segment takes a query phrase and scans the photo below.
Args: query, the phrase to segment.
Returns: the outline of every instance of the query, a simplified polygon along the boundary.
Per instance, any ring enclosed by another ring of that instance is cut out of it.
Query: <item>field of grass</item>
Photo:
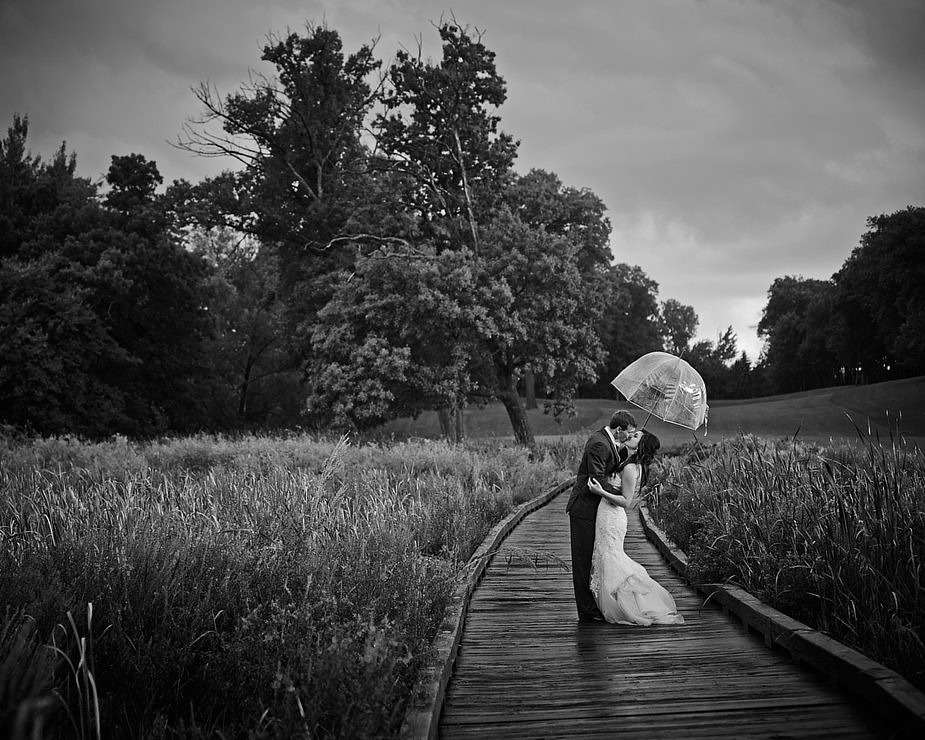
[[[898,428],[905,439],[925,446],[925,376],[910,379],[860,386],[843,386],[764,398],[732,401],[711,400],[707,426],[696,433],[652,418],[647,420],[647,414],[625,402],[612,399],[580,399],[575,402],[576,416],[558,421],[540,409],[527,411],[536,438],[567,435],[584,435],[605,423],[613,411],[622,408],[632,411],[639,421],[661,438],[665,447],[684,445],[697,439],[706,444],[746,433],[775,438],[796,436],[807,441],[858,440],[857,428],[888,441]],[[511,428],[506,412],[500,404],[492,404],[482,408],[466,409],[465,414],[467,435],[473,438],[510,438]],[[417,418],[394,421],[375,431],[380,437],[401,439],[412,437],[439,439],[440,427],[435,413],[424,413]]]
[[[574,452],[557,443],[528,461],[522,450],[503,446],[456,446],[426,440],[383,447],[298,437],[229,439],[198,437],[139,446],[120,438],[100,445],[73,439],[0,440],[0,708],[0,737],[10,739],[129,737],[361,738],[397,736],[412,686],[428,655],[448,600],[470,556],[492,526],[518,504],[569,478]]]

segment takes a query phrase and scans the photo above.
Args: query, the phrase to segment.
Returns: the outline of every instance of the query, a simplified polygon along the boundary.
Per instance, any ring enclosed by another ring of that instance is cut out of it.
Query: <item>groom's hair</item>
[[[612,416],[609,425],[610,429],[615,429],[619,428],[625,430],[630,427],[637,428],[637,423],[635,417],[629,412],[622,410],[615,412]]]

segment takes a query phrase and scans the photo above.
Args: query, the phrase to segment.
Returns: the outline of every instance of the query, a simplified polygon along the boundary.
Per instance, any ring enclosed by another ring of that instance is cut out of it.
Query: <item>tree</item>
[[[130,425],[123,409],[125,400],[123,391],[98,370],[102,367],[128,364],[129,357],[113,340],[91,306],[88,289],[76,281],[67,261],[53,254],[31,260],[8,258],[0,260],[0,394],[0,421],[41,434],[73,433],[98,436]]]
[[[707,388],[708,394],[714,398],[730,398],[729,389],[732,375],[731,366],[737,354],[737,338],[731,326],[719,335],[715,344],[709,340],[702,340],[694,344],[685,355],[688,361],[702,377]]]
[[[788,276],[775,279],[768,292],[768,300],[758,325],[758,334],[767,340],[766,361],[776,392],[799,391],[827,385],[834,379],[836,369],[824,335],[811,329],[810,316],[819,315],[818,308],[832,290],[832,282],[799,277]]]
[[[190,250],[204,258],[211,266],[211,277],[202,297],[212,321],[212,332],[206,350],[214,369],[209,417],[223,427],[267,427],[295,425],[303,412],[304,394],[300,385],[300,368],[288,346],[283,317],[284,308],[278,289],[279,277],[278,258],[245,235],[223,228],[205,229],[198,226],[189,237]]]
[[[495,66],[495,54],[481,43],[481,34],[453,23],[442,23],[437,29],[444,48],[439,64],[423,61],[420,46],[416,57],[401,49],[387,73],[391,87],[383,97],[384,111],[375,118],[376,142],[383,155],[382,165],[405,176],[402,199],[419,219],[418,227],[423,238],[442,248],[469,248],[479,254],[479,229],[498,201],[516,155],[517,142],[497,129],[501,118],[493,112],[506,100],[506,87]]]
[[[900,212],[868,218],[868,230],[841,269],[833,277],[837,296],[835,300],[838,311],[845,316],[848,330],[843,333],[842,356],[850,365],[860,367],[869,381],[925,372],[925,244],[925,207],[910,206]]]
[[[235,227],[258,239],[265,248],[275,250],[280,260],[280,289],[285,301],[287,329],[302,361],[307,361],[313,325],[318,311],[330,299],[328,275],[352,266],[360,233],[375,240],[395,221],[390,214],[402,212],[394,198],[395,188],[383,183],[369,171],[369,152],[361,140],[363,125],[381,91],[367,81],[382,65],[373,55],[374,43],[345,56],[340,36],[334,29],[308,24],[305,35],[270,36],[260,58],[274,67],[274,77],[253,74],[250,82],[223,100],[213,88],[203,83],[195,92],[205,111],[202,117],[186,126],[178,145],[203,156],[232,156],[244,164],[243,173],[225,176],[218,186],[224,193],[226,206],[236,211]],[[208,126],[220,125],[224,134],[211,133]]]
[[[566,238],[576,246],[579,271],[583,274],[598,273],[606,269],[611,260],[609,245],[611,225],[606,215],[606,206],[597,195],[587,188],[578,189],[564,185],[556,174],[533,168],[527,175],[514,175],[512,181],[502,192],[503,200],[519,219],[532,227]]]
[[[478,374],[480,390],[489,398],[498,398],[506,407],[517,441],[533,446],[532,432],[517,390],[518,379],[530,368],[543,378],[551,397],[544,406],[555,415],[572,412],[572,401],[580,384],[593,380],[604,355],[596,329],[604,306],[587,298],[588,281],[579,268],[580,245],[523,223],[506,209],[502,209],[486,230],[485,246],[487,274],[491,283],[507,286],[511,293],[511,303],[500,306],[496,316],[499,332],[484,340],[475,357],[491,359],[491,366]]]
[[[506,99],[506,87],[495,66],[495,55],[481,43],[481,34],[454,23],[442,23],[437,29],[443,45],[443,54],[439,63],[424,62],[419,45],[417,57],[401,49],[387,74],[391,86],[383,97],[384,110],[375,120],[376,139],[383,156],[380,166],[400,175],[402,199],[417,217],[416,234],[438,249],[470,249],[477,258],[483,250],[482,233],[497,211],[510,178],[517,145],[511,137],[498,131],[500,117],[493,112]],[[502,395],[511,402],[505,404],[518,438],[532,439],[527,418],[516,391],[512,400],[506,386]],[[523,371],[532,377],[533,367]]]
[[[601,307],[602,315],[595,327],[605,351],[596,382],[585,386],[584,393],[597,397],[612,395],[614,391],[610,382],[623,368],[646,353],[662,349],[662,340],[659,329],[658,284],[646,275],[640,267],[621,263],[608,266],[603,275],[599,290],[593,293],[593,301]],[[588,297],[587,287],[583,287],[581,292]]]
[[[17,116],[0,146],[0,233],[0,410],[0,421],[43,434],[70,432],[97,435],[126,422],[123,394],[105,370],[128,363],[128,354],[111,338],[96,297],[107,276],[98,268],[95,254],[85,254],[90,243],[108,238],[107,218],[96,199],[96,188],[87,180],[76,177],[76,157],[61,147],[47,164],[27,151],[28,120]]]
[[[601,353],[593,328],[597,303],[583,301],[575,248],[566,241],[524,224],[504,209],[481,233],[482,252],[477,255],[467,247],[457,250],[402,247],[359,257],[354,273],[344,273],[331,301],[323,310],[313,339],[310,408],[326,422],[360,427],[434,408],[458,408],[464,401],[487,402],[498,398],[507,409],[517,441],[531,447],[534,439],[516,388],[526,366],[538,368],[555,397],[547,403],[553,413],[565,412],[579,382],[591,378]]]
[[[605,214],[606,207],[599,197],[588,189],[580,189],[564,186],[556,174],[533,168],[527,175],[514,174],[510,183],[502,193],[503,201],[519,220],[531,227],[567,239],[575,249],[577,265],[585,293],[590,294],[596,292],[611,258],[609,246],[610,223]],[[534,368],[528,365],[522,371],[526,409],[537,408],[536,384],[545,385],[545,378],[537,378]]]
[[[197,404],[207,379],[200,350],[208,325],[198,300],[205,267],[174,241],[154,189],[161,182],[156,167],[138,155],[115,157],[108,178],[110,190],[102,200],[93,185],[76,175],[76,157],[65,153],[63,146],[47,164],[25,152],[26,122],[18,118],[2,146],[0,180],[7,209],[4,256],[0,262],[0,352],[5,359],[0,378],[0,396],[4,396],[4,419],[46,433],[75,432],[97,435],[119,432],[140,435],[171,429],[188,430],[206,425]]]
[[[659,324],[665,351],[681,356],[689,347],[691,339],[695,336],[699,320],[693,307],[682,304],[675,299],[668,299],[661,304],[659,318]]]
[[[469,371],[472,344],[480,334],[496,332],[491,306],[505,300],[504,290],[479,280],[475,259],[470,250],[441,251],[400,246],[359,256],[353,273],[340,273],[330,301],[319,314],[312,340],[312,351],[307,376],[310,391],[308,405],[311,417],[324,426],[365,428],[399,416],[414,416],[426,409],[460,406],[473,387]]]

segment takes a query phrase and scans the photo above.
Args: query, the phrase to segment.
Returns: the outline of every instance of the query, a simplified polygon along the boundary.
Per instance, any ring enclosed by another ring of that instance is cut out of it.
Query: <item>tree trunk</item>
[[[453,132],[457,149],[457,153],[462,179],[463,189],[466,202],[467,212],[474,252],[478,255],[480,251],[479,247],[478,230],[473,207],[464,161],[462,148],[458,130],[454,128]]]
[[[538,408],[536,397],[536,389],[535,376],[531,367],[527,366],[524,373],[525,399],[525,408],[529,410],[536,409]]]
[[[516,388],[516,381],[512,373],[506,373],[498,376],[501,383],[500,399],[505,407],[511,422],[516,441],[532,451],[535,447],[535,441],[526,412]]]
[[[250,386],[251,375],[254,362],[252,355],[248,355],[245,366],[243,379],[239,387],[239,391],[237,415],[240,421],[244,421],[247,414],[247,404]]]
[[[456,413],[456,442],[462,442],[466,437],[466,433],[464,411],[462,407],[457,407],[455,411]]]
[[[444,439],[451,443],[455,443],[459,441],[457,427],[456,410],[454,407],[446,406],[437,410],[442,435]]]

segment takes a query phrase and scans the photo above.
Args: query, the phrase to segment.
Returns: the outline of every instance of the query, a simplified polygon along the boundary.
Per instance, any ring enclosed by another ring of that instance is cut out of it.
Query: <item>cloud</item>
[[[481,29],[509,89],[500,127],[521,141],[518,169],[540,168],[557,173],[565,185],[591,188],[609,207],[615,260],[638,265],[661,286],[661,299],[674,298],[694,307],[701,320],[701,338],[713,339],[731,323],[752,357],[760,346],[754,331],[771,282],[782,275],[827,278],[838,270],[866,228],[867,217],[922,203],[925,183],[925,4],[919,0],[602,0],[533,0],[528,4],[475,0],[456,10],[458,21]],[[386,61],[400,45],[412,48],[421,40],[425,56],[440,57],[439,41],[430,23],[451,15],[450,6],[431,0],[265,0],[164,0],[156,3],[139,0],[0,0],[0,65],[16,72],[0,77],[0,113],[10,122],[13,112],[29,114],[33,151],[50,155],[65,138],[83,173],[100,177],[113,154],[140,153],[156,161],[166,178],[197,179],[234,163],[199,159],[170,147],[186,120],[201,113],[190,88],[209,80],[225,95],[247,80],[250,69],[264,70],[258,56],[269,32],[302,31],[307,20],[339,30],[348,53],[381,34],[376,53]]]

